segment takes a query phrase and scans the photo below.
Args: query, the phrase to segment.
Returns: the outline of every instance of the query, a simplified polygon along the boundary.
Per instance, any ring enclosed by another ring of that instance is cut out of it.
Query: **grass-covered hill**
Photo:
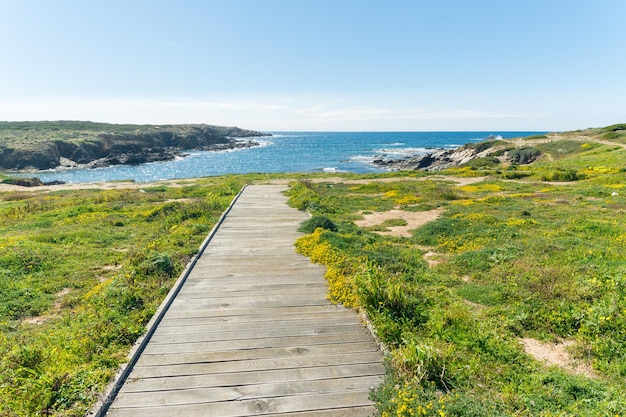
[[[453,149],[444,149],[416,156],[399,159],[389,159],[382,157],[373,163],[387,169],[438,171],[458,167],[515,167],[531,163],[538,159],[546,158],[550,161],[562,159],[575,150],[578,145],[589,142],[597,145],[601,144],[620,147],[626,146],[626,124],[616,124],[605,128],[591,129],[556,134],[538,135],[518,140],[487,140],[476,143],[472,143]],[[559,147],[554,148],[555,142]]]
[[[217,177],[146,184],[124,183],[74,191],[66,187],[42,187],[38,189],[0,188],[0,416],[45,415],[82,416],[108,383],[183,267],[243,183],[290,179],[290,205],[311,212],[315,219],[296,245],[298,251],[328,266],[329,298],[366,312],[387,352],[388,377],[372,395],[381,416],[623,416],[626,405],[626,153],[623,125],[476,146],[499,153],[488,163],[472,160],[459,167],[433,173],[417,171],[373,175],[283,174]],[[533,161],[503,158],[505,153],[532,148]]]
[[[234,140],[234,138],[246,138],[265,135],[263,133],[231,127],[204,125],[124,125],[76,121],[45,121],[43,122],[0,122],[0,170],[46,169],[55,168],[63,165],[90,164],[94,166],[103,166],[117,164],[136,164],[160,160],[173,159],[181,150],[196,149],[203,149],[207,150],[238,146],[242,146],[242,142]]]

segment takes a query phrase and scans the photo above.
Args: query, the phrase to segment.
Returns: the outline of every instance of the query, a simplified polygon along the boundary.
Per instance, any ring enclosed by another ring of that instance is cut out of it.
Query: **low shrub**
[[[318,215],[319,216],[314,216],[302,223],[302,224],[298,230],[304,233],[313,233],[317,228],[321,228],[325,230],[334,231],[338,230],[336,225],[327,217]]]
[[[558,182],[569,182],[581,180],[585,178],[584,174],[582,174],[577,171],[573,169],[558,169],[542,174],[541,181]]]
[[[525,165],[533,162],[541,155],[541,151],[539,149],[531,147],[515,148],[507,153],[512,163],[520,165]]]

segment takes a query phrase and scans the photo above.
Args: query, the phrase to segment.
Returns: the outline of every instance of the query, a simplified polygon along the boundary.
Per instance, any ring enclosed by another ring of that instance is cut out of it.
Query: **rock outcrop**
[[[473,160],[481,158],[490,158],[496,162],[519,164],[525,164],[533,162],[540,154],[539,150],[529,147],[516,149],[514,144],[507,143],[501,141],[487,141],[469,144],[453,149],[437,149],[427,153],[407,157],[400,159],[391,159],[384,156],[379,157],[373,161],[373,164],[379,167],[391,170],[400,170],[404,171],[411,170],[437,171],[462,166]]]
[[[3,123],[4,129],[0,129],[0,170],[43,170],[64,167],[86,166],[91,168],[122,164],[136,165],[151,162],[169,160],[182,155],[183,150],[219,150],[255,146],[259,143],[249,138],[270,135],[259,132],[230,127],[202,125],[131,126],[136,129],[122,130],[118,125],[92,124],[85,122],[73,122],[81,126],[77,128],[69,122],[34,122],[26,125],[29,127],[11,130],[11,123]],[[15,123],[16,127],[24,124]]]
[[[401,159],[389,159],[382,157],[373,161],[374,164],[380,167],[395,170],[414,170],[435,171],[460,166],[476,158],[488,156],[494,150],[490,150],[479,152],[477,149],[469,147],[460,147],[453,149],[438,149],[431,152],[408,157]]]

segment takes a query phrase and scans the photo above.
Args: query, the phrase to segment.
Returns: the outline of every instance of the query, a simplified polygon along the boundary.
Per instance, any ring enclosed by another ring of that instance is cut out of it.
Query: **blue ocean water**
[[[272,136],[257,138],[263,144],[258,147],[230,151],[210,152],[189,151],[186,157],[171,161],[151,163],[138,166],[116,166],[94,169],[71,169],[42,171],[26,176],[38,176],[44,182],[59,180],[69,183],[112,181],[110,180],[133,180],[137,182],[149,182],[168,179],[187,178],[239,173],[314,172],[318,171],[366,173],[384,171],[370,164],[376,156],[399,157],[426,152],[435,148],[454,148],[470,142],[479,141],[491,136],[495,137],[510,138],[526,136],[545,132],[276,132],[270,132]]]

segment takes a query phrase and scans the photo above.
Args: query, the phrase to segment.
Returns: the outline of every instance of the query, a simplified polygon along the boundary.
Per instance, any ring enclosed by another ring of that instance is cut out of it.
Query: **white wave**
[[[375,153],[380,154],[387,154],[406,155],[410,155],[426,153],[432,151],[427,148],[423,148],[418,148],[383,148],[374,150]]]
[[[348,158],[348,161],[356,162],[369,163],[370,163],[376,159],[378,159],[378,157],[372,155],[368,156],[362,155],[356,155]]]
[[[254,140],[259,144],[253,147],[265,147],[270,146],[274,144],[274,142],[270,140]]]
[[[486,137],[478,138],[473,138],[469,140],[471,141],[478,142],[488,140],[503,140],[503,137],[500,135],[495,135],[491,134]]]
[[[406,145],[406,143],[400,142],[392,142],[394,143],[385,144],[388,146],[402,146]]]

